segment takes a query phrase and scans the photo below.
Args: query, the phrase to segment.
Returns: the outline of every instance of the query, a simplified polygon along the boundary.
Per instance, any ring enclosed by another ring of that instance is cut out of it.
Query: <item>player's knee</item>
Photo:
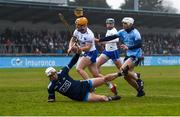
[[[97,65],[97,69],[100,70],[100,65]]]
[[[108,82],[109,82],[109,77],[111,76],[107,75],[104,77],[103,78],[105,83]]]
[[[129,68],[128,64],[127,66],[123,67],[120,68],[120,70],[124,76],[127,76],[128,74]]]
[[[76,71],[79,73],[81,73],[83,69],[81,68],[76,68]]]
[[[99,77],[101,76],[97,73],[93,73],[93,75],[92,73],[93,77],[97,78],[95,77]]]
[[[97,63],[97,68],[100,69],[102,65],[101,63]]]
[[[97,68],[100,67],[99,61],[96,62]]]

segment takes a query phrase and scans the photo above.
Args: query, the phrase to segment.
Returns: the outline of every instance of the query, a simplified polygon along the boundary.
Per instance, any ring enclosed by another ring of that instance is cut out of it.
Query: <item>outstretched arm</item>
[[[54,85],[55,87],[54,83],[50,82],[48,86],[48,102],[54,102],[55,100],[55,96]]]
[[[115,40],[113,39],[119,38],[119,35],[111,35],[113,36],[108,36],[100,39],[99,42],[108,41]]]
[[[77,62],[79,58],[80,54],[75,54],[67,66],[68,66],[69,69],[71,69]]]
[[[76,64],[79,58],[80,54],[77,54],[73,56],[73,57],[67,66],[62,68],[62,71],[66,73],[68,73],[71,68]]]

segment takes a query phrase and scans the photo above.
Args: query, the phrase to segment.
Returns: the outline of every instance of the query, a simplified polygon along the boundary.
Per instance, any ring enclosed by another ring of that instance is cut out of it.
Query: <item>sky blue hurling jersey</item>
[[[132,31],[128,33],[123,29],[119,31],[118,32],[119,37],[120,35],[120,40],[126,45],[129,47],[134,46],[135,45],[137,40],[141,40],[141,36],[138,30],[137,29],[133,29]],[[140,48],[136,48],[138,49],[127,50],[127,56],[131,56],[140,57],[142,56],[142,49]]]

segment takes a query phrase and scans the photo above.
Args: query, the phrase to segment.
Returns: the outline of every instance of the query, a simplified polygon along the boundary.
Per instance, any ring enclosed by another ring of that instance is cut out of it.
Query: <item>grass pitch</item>
[[[81,102],[73,101],[57,93],[56,94],[56,103],[47,103],[47,89],[48,79],[45,77],[44,72],[45,68],[41,68],[39,69],[35,68],[29,69],[0,69],[0,116],[7,115],[24,115],[22,116],[31,115],[40,115],[44,116],[46,115],[69,116],[73,115],[74,116],[112,116],[137,115],[135,116],[146,115],[167,115],[180,115],[180,66],[156,66],[152,67],[137,67],[136,71],[142,73],[142,78],[145,83],[145,88],[146,96],[141,98],[136,97],[136,92],[123,78],[119,78],[114,81],[117,84],[119,93],[122,97],[122,99],[117,101],[107,102],[98,102],[94,103],[90,102]],[[105,85],[96,89],[98,94],[112,95],[111,93]],[[116,71],[115,67],[105,67],[101,69],[104,74],[111,73]],[[69,73],[76,79],[81,79],[74,69]]]

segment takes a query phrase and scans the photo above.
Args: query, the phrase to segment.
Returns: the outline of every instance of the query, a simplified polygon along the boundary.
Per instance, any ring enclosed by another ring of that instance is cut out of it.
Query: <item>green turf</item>
[[[0,69],[0,115],[44,115],[72,115],[76,116],[83,115],[91,116],[96,115],[111,115],[109,116],[117,115],[137,115],[135,116],[144,115],[180,115],[180,66],[165,66],[157,67],[153,67],[139,67],[135,69],[142,74],[142,78],[145,82],[145,86],[146,96],[140,98],[136,97],[136,91],[131,87],[127,83],[124,79],[119,78],[114,81],[117,84],[119,93],[122,97],[122,99],[117,101],[107,102],[90,103],[86,102],[81,102],[73,101],[57,93],[56,94],[56,103],[47,103],[47,89],[48,79],[44,75],[44,68],[38,69]],[[101,87],[97,88],[97,93],[108,95],[112,94],[105,85]],[[102,69],[104,74],[105,74],[117,71],[114,67],[107,67]],[[79,75],[75,72],[75,68],[70,73],[77,79],[81,79]]]

